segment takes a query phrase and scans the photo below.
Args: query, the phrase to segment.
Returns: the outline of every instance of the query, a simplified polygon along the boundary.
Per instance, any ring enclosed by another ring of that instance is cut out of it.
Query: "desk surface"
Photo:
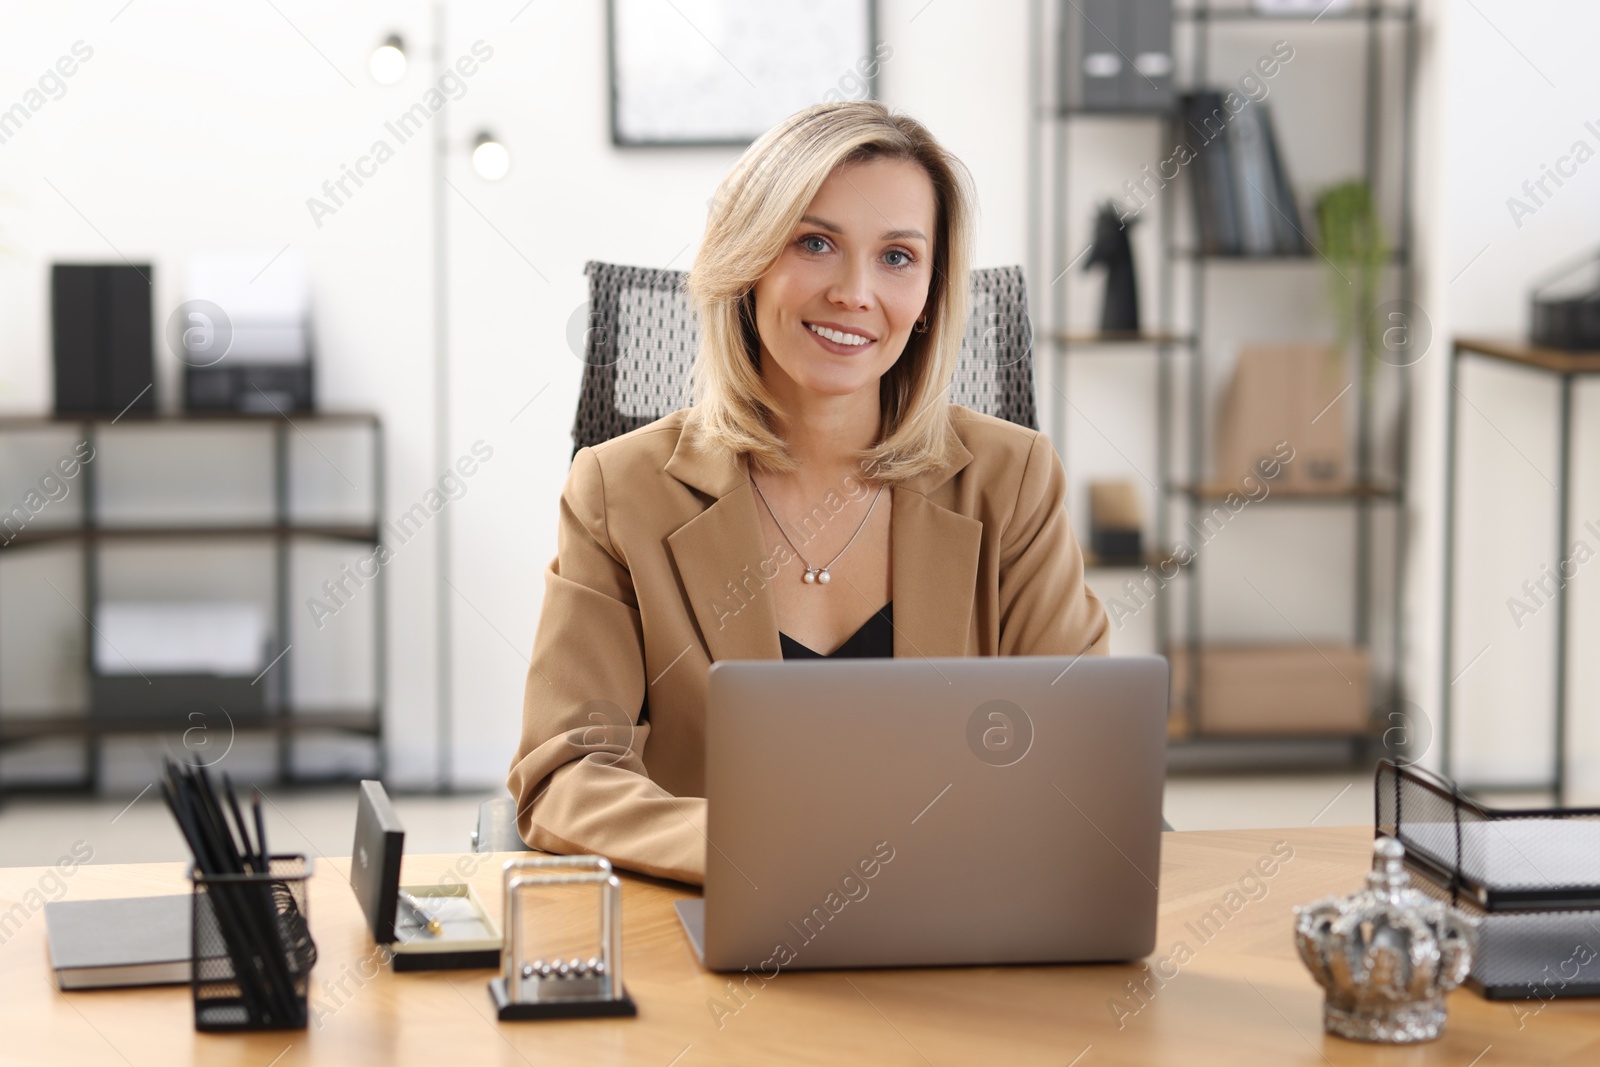
[[[1126,983],[1146,980],[1145,964],[785,973],[735,1000],[724,977],[704,972],[695,961],[670,907],[686,890],[642,879],[624,880],[625,980],[640,1009],[639,1019],[497,1023],[486,990],[488,970],[396,975],[382,969],[346,879],[347,859],[320,859],[312,885],[311,918],[320,956],[313,975],[312,1024],[306,1031],[235,1035],[198,1034],[187,986],[59,994],[48,966],[42,913],[0,933],[0,1063],[152,1065],[424,1064],[436,1067],[569,1063],[671,1065],[781,1063],[1125,1065],[1448,1065],[1454,1067],[1600,1062],[1600,1001],[1570,1001],[1517,1003],[1490,1003],[1465,990],[1451,995],[1447,1031],[1439,1041],[1412,1048],[1375,1047],[1322,1034],[1321,993],[1293,953],[1290,907],[1357,887],[1370,861],[1369,828],[1164,834],[1158,950],[1147,962],[1174,976],[1137,1000]],[[65,879],[67,899],[187,891],[182,864],[80,866]],[[489,907],[500,908],[500,856],[408,856],[405,880],[432,881],[459,863]],[[0,869],[0,915],[41,887],[47,868]],[[1252,899],[1228,896],[1248,870],[1280,841],[1293,851]],[[1179,941],[1190,951],[1182,962],[1172,956]]]

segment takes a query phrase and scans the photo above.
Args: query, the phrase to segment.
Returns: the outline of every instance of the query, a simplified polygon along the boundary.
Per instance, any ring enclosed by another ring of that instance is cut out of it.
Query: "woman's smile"
[[[842,355],[855,355],[871,349],[876,343],[876,338],[862,330],[843,327],[833,323],[811,322],[801,323],[806,331],[819,346],[832,353]]]

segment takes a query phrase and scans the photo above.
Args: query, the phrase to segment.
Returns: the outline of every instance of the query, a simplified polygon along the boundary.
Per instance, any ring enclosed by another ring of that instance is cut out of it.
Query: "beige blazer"
[[[747,462],[704,448],[682,411],[575,455],[561,498],[557,555],[546,571],[546,587],[526,685],[522,739],[508,778],[523,841],[550,852],[603,854],[619,867],[698,884],[705,871],[704,706],[709,665],[716,659],[782,659],[773,597],[762,593],[774,572],[774,546],[763,545]],[[895,657],[1105,653],[1109,644],[1106,610],[1085,583],[1081,551],[1064,508],[1066,474],[1048,438],[1037,432],[952,404],[950,414],[959,443],[950,466],[893,487],[890,545]]]

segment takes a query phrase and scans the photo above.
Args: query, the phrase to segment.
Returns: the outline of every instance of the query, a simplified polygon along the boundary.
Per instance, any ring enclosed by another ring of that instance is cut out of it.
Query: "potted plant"
[[[1316,212],[1321,239],[1320,251],[1332,269],[1329,274],[1330,290],[1338,325],[1338,351],[1343,354],[1355,343],[1358,355],[1369,372],[1363,375],[1369,393],[1372,381],[1371,366],[1377,359],[1377,326],[1371,321],[1384,266],[1388,263],[1391,248],[1378,215],[1371,187],[1365,179],[1355,179],[1330,187],[1317,199]]]

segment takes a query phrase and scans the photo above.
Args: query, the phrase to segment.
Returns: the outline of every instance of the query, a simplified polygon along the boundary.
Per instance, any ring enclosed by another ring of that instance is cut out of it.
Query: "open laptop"
[[[1154,950],[1168,695],[1168,665],[1161,657],[1106,658],[1085,656],[717,662],[710,667],[707,714],[708,853],[704,898],[678,902],[679,916],[702,961],[714,971],[749,969],[771,976],[780,969],[1130,960]]]

